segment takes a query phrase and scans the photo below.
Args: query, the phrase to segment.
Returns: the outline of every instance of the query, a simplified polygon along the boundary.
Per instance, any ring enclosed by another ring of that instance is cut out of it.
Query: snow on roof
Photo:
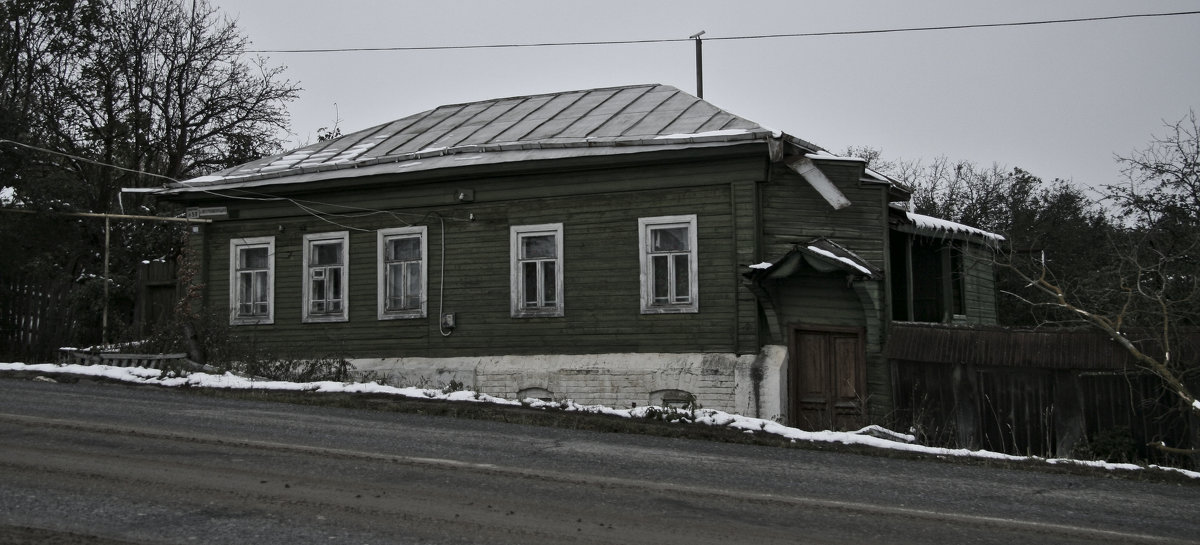
[[[913,223],[916,228],[923,230],[948,234],[954,233],[977,236],[997,242],[1005,240],[1003,236],[966,225],[930,216],[919,214],[913,212],[905,211],[908,220]]]
[[[728,129],[722,130],[707,131],[698,133],[678,133],[655,136],[654,139],[672,139],[693,138],[716,137],[748,134],[749,131],[742,129]]]
[[[839,156],[831,153],[825,150],[819,150],[815,152],[806,154],[805,156],[810,159],[858,162],[865,163],[866,160],[858,157],[846,156]]]
[[[845,264],[869,276],[873,276],[874,273],[854,260],[849,258],[836,255],[834,253],[813,245],[808,245],[807,249],[822,256]]]

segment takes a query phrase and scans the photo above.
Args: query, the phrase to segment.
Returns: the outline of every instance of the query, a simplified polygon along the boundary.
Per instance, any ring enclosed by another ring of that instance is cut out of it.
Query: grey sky
[[[870,35],[704,42],[704,99],[738,115],[837,151],[852,145],[878,146],[888,158],[930,159],[938,155],[1023,168],[1046,179],[1062,178],[1093,186],[1120,181],[1113,157],[1144,146],[1165,120],[1174,122],[1200,103],[1200,15],[1037,26]],[[350,0],[213,0],[262,49],[418,46],[685,38],[703,29],[711,37],[1025,21],[1200,9],[1200,1],[1121,2],[1108,0],[976,2],[956,1],[754,2],[611,0],[603,2],[535,1],[374,2]],[[314,141],[317,129],[339,122],[345,133],[443,105],[502,97],[641,83],[664,83],[695,94],[694,44],[684,43],[445,51],[269,54],[270,63],[288,65],[287,75],[305,89],[291,107],[294,145]]]

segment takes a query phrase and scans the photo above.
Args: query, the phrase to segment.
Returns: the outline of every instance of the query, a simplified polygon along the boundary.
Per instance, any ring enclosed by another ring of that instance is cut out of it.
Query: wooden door
[[[792,329],[789,368],[789,403],[792,424],[804,430],[834,430],[857,429],[863,425],[863,405],[866,399],[865,382],[865,358],[862,330],[857,328],[797,328]]]

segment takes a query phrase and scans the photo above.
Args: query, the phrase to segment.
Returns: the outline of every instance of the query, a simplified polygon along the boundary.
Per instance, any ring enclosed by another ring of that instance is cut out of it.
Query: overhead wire
[[[418,222],[423,221],[433,213],[409,213],[310,200],[290,198],[272,194],[252,191],[239,188],[231,188],[220,192],[192,186],[194,190],[217,197],[238,200],[265,201],[287,201],[306,213],[329,223],[348,229],[365,230],[344,225],[327,219],[322,216],[342,217],[352,219],[358,217],[367,217],[373,215],[386,214],[406,226],[414,224],[399,216],[419,216]],[[145,171],[120,166],[56,150],[6,139],[0,139],[0,143],[5,143],[40,152],[66,157],[70,159],[140,175],[144,175],[165,180],[174,183],[186,183],[171,177]],[[314,206],[348,209],[364,212],[356,215],[340,214],[318,210]],[[451,221],[470,221],[470,219],[450,217]]]
[[[829,31],[708,37],[704,41],[725,41],[863,35],[993,28],[1095,22],[1127,19],[1200,15],[1200,10],[1130,14],[1008,22],[887,28],[839,31]],[[246,50],[247,53],[274,54],[346,53],[361,52],[432,51],[455,50],[529,48],[586,46],[627,45],[690,42],[699,38],[662,38],[655,39],[548,42],[481,44],[430,46],[349,47],[339,48],[257,49]]]

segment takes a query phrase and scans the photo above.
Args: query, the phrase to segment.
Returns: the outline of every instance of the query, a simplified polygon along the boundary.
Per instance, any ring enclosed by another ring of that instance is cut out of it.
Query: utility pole
[[[12,208],[0,208],[0,212],[6,212],[30,214],[44,213],[63,216],[76,217],[103,218],[105,222],[104,233],[105,234],[103,272],[103,294],[102,335],[101,341],[102,345],[109,345],[108,323],[109,308],[110,256],[111,224],[109,219],[114,219],[192,223],[211,223],[212,220],[205,218],[186,218],[136,215],[78,212],[42,212]]]
[[[703,98],[703,76],[702,45],[702,41],[700,37],[705,33],[704,29],[688,38],[695,40],[695,44],[696,50],[695,54],[696,64],[697,93],[696,94],[698,98]]]

